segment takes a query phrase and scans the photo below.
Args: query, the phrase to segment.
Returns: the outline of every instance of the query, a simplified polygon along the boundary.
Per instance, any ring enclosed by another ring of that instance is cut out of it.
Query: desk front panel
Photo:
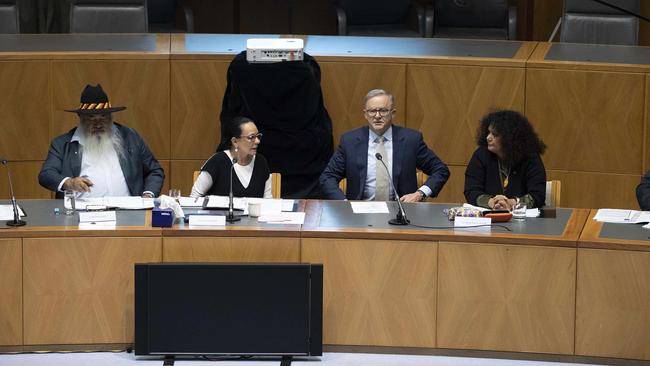
[[[416,242],[393,240],[371,240],[302,238],[302,261],[308,263],[322,263],[324,267],[324,308],[323,343],[333,345],[355,345],[432,348],[436,346],[436,310],[437,242]]]
[[[23,286],[22,263],[22,240],[18,238],[0,239],[0,268],[1,272],[0,277],[0,346],[13,345],[21,345],[23,338],[23,316],[22,312]]]
[[[300,238],[266,237],[190,237],[186,238],[174,237],[164,237],[163,242],[163,261],[168,262],[287,262],[296,263],[300,262]]]
[[[576,354],[639,359],[650,360],[650,252],[580,248],[578,254],[577,298],[576,315]]]
[[[439,242],[438,300],[438,348],[493,350],[523,352],[573,354],[574,333],[576,253],[575,248],[567,248],[451,242]]]
[[[162,260],[162,238],[124,237],[116,238],[94,237],[90,238],[23,238],[24,310],[24,345],[66,344],[123,343],[133,343],[134,319],[134,284],[133,267],[135,263],[158,262]]]

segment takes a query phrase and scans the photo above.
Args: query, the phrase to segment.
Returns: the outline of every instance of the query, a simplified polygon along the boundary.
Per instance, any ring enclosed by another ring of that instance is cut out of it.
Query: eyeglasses
[[[256,133],[258,134],[253,134],[246,136],[240,136],[240,138],[244,138],[251,142],[253,142],[257,137],[260,141],[263,135],[262,133]]]
[[[370,116],[375,116],[378,112],[380,116],[384,117],[388,115],[389,113],[393,111],[393,109],[390,109],[382,108],[380,109],[370,109],[364,110],[365,113]]]

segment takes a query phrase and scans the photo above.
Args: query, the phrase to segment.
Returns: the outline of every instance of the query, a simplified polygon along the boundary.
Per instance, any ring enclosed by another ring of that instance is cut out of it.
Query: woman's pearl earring
[[[238,148],[235,148],[235,152],[238,152]]]

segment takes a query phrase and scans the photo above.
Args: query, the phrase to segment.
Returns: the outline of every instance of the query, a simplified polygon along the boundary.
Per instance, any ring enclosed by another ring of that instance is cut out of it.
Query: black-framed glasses
[[[240,138],[244,138],[251,142],[253,142],[257,137],[260,141],[263,135],[262,133],[256,133],[258,134],[253,134],[245,136],[240,136]]]
[[[381,117],[384,117],[391,113],[393,109],[382,108],[380,109],[367,109],[363,111],[370,116],[375,116],[378,112]]]

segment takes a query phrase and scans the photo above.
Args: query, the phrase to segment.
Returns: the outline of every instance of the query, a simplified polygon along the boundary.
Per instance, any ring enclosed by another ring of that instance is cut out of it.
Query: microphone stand
[[[393,184],[392,180],[390,176],[388,168],[384,161],[383,161],[381,153],[376,153],[375,156],[378,161],[383,165],[388,175],[390,185],[394,191],[397,201],[399,209],[395,219],[388,220],[388,223],[392,225],[409,225],[410,221],[407,219],[406,214],[401,203],[399,195]]]
[[[24,226],[26,225],[26,221],[20,219],[19,213],[15,196],[13,188],[11,176],[9,167],[7,159],[1,159],[1,163],[6,166],[8,176],[10,192],[11,196],[11,202],[13,207],[14,219],[12,220],[8,220],[6,223],[7,226],[15,227]]]
[[[234,207],[233,200],[233,187],[232,189],[233,181],[233,174],[234,166],[237,162],[238,161],[237,157],[233,157],[232,162],[232,164],[230,170],[230,181],[229,198],[229,202],[228,213],[226,217],[226,221],[229,223],[233,223],[241,220],[240,216],[239,218],[234,216],[233,205]]]

